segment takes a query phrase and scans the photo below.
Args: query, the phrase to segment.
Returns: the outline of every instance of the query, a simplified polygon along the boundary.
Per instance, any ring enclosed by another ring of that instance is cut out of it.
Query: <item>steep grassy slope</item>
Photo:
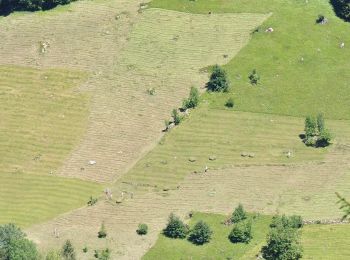
[[[72,87],[82,83],[85,77],[83,73],[60,70],[40,70],[22,67],[8,66],[0,66],[0,115],[1,119],[0,130],[0,164],[1,168],[0,175],[0,206],[1,212],[0,223],[13,222],[23,226],[48,219],[58,214],[85,204],[89,196],[97,193],[101,187],[96,184],[55,177],[58,169],[62,162],[69,154],[84,132],[88,107],[88,97],[72,92]]]
[[[328,1],[291,1],[259,0],[251,1],[231,0],[209,1],[201,0],[195,1],[177,0],[173,1],[163,0],[154,0],[151,5],[159,7],[197,13],[220,12],[273,12],[272,16],[261,26],[259,32],[254,33],[251,42],[225,67],[229,74],[233,86],[231,94],[211,98],[212,107],[220,107],[229,96],[233,96],[236,102],[236,110],[303,116],[309,113],[323,112],[327,117],[337,119],[349,119],[350,105],[348,101],[350,97],[349,88],[349,64],[350,50],[347,46],[350,41],[350,24],[344,22],[336,17]],[[248,79],[249,73],[256,68],[261,77],[260,85],[256,86],[251,86]],[[327,25],[316,25],[315,21],[320,13],[324,15],[330,20]],[[275,31],[269,34],[264,31],[271,26]],[[347,43],[345,48],[339,48],[342,42]]]

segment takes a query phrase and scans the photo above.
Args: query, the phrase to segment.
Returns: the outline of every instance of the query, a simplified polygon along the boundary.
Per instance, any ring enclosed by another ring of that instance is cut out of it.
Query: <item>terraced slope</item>
[[[49,219],[56,215],[85,204],[89,196],[99,193],[101,187],[96,184],[82,181],[65,179],[56,176],[58,169],[82,136],[87,123],[88,103],[89,99],[87,95],[77,94],[73,88],[82,83],[87,75],[76,71],[54,70],[43,70],[12,66],[0,66],[0,115],[1,119],[0,130],[0,169],[0,223],[14,222],[22,226]]]

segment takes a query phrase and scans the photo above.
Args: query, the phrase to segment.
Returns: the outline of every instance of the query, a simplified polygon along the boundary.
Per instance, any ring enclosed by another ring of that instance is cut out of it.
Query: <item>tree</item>
[[[305,120],[305,129],[304,127],[306,137],[312,137],[317,135],[317,122],[313,116],[307,116]]]
[[[22,259],[35,260],[38,258],[38,253],[35,244],[26,238],[26,234],[22,232],[20,228],[15,225],[10,223],[11,224],[0,225],[0,259],[5,260],[18,260]]]
[[[163,231],[163,234],[168,237],[173,238],[181,238],[181,239],[185,238],[188,232],[188,227],[176,216],[172,213],[171,213],[169,217],[167,226],[166,227]]]
[[[225,106],[229,108],[235,107],[234,106],[234,101],[232,97],[231,97],[226,101]]]
[[[321,113],[317,115],[317,125],[318,133],[320,133],[325,130],[325,125],[324,118],[322,113]]]
[[[295,215],[289,216],[289,217],[284,215],[280,216],[277,215],[272,218],[272,222],[270,225],[271,228],[293,228],[297,229],[303,227],[303,221],[301,216]]]
[[[251,228],[252,224],[251,221],[242,221],[236,224],[235,224],[232,230],[229,235],[229,238],[232,243],[249,243],[252,238],[252,233]]]
[[[344,215],[342,216],[342,220],[344,220],[350,217],[350,202],[348,201],[338,193],[336,193],[336,194],[339,199],[337,203],[340,204],[340,209],[344,211]]]
[[[196,108],[199,102],[199,100],[200,94],[198,89],[194,87],[191,87],[190,94],[189,93],[189,98],[184,100],[183,103],[183,109]]]
[[[201,221],[200,221],[196,223],[190,234],[189,239],[192,243],[199,245],[201,245],[210,241],[212,233],[213,233],[210,228],[205,222]]]
[[[249,76],[250,83],[253,85],[257,85],[259,80],[260,80],[260,77],[256,70],[257,69],[254,69]]]
[[[314,116],[307,116],[305,120],[305,134],[304,143],[308,146],[320,147],[324,147],[329,146],[331,142],[332,136],[330,132],[325,126],[325,121],[322,114],[319,114],[316,119]]]
[[[100,228],[100,230],[98,232],[98,238],[105,238],[107,235],[106,229],[103,221]]]
[[[177,110],[177,109],[174,108],[172,112],[172,115],[173,121],[175,125],[179,125],[181,123],[182,119],[183,119],[181,115],[180,116]]]
[[[231,221],[233,223],[237,223],[243,220],[247,219],[247,214],[245,210],[244,209],[242,204],[239,204],[235,209],[233,213],[232,212]]]
[[[148,226],[145,224],[139,224],[138,227],[137,231],[136,229],[137,234],[142,235],[146,235],[148,232]]]
[[[332,3],[334,10],[337,15],[338,16],[346,21],[350,22],[350,0],[331,0],[330,2]]]
[[[218,65],[215,65],[211,74],[209,82],[206,85],[206,87],[208,91],[217,92],[227,92],[229,91],[230,83],[228,79],[227,75],[224,69]]]
[[[271,228],[269,232],[267,241],[267,245],[262,248],[262,254],[265,260],[299,260],[302,256],[302,248],[299,240],[300,240],[298,229],[287,227],[280,227],[276,228]]]
[[[63,246],[62,251],[62,255],[65,260],[74,260],[76,259],[75,250],[70,240],[66,240],[65,244]]]

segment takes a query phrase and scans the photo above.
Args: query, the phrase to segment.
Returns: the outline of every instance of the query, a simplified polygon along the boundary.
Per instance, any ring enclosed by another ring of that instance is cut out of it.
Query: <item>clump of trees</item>
[[[197,107],[199,103],[199,99],[200,95],[199,90],[195,87],[191,87],[189,96],[188,98],[183,100],[183,108],[184,110]]]
[[[247,219],[247,213],[244,209],[242,204],[239,204],[235,209],[233,213],[232,212],[231,220],[230,218],[231,223],[237,223],[242,221],[246,219]]]
[[[47,10],[51,9],[59,5],[66,5],[76,0],[3,0],[1,1],[0,2],[0,15],[7,15],[15,11],[30,11]]]
[[[209,81],[206,85],[207,90],[213,92],[228,92],[230,87],[230,83],[225,70],[221,67],[219,65],[215,65],[211,74]]]
[[[265,260],[297,260],[301,258],[303,252],[302,247],[300,241],[300,233],[299,228],[303,226],[299,224],[300,219],[302,224],[302,218],[298,216],[287,217],[285,216],[275,216],[270,226],[270,229],[267,240],[267,245],[262,248],[262,254]]]
[[[198,221],[200,222],[197,222],[191,231],[189,237],[189,241],[197,245],[201,245],[210,241],[213,232],[208,225],[208,224],[203,221]]]
[[[325,123],[324,118],[322,114],[320,114],[316,117],[312,116],[307,116],[305,120],[305,135],[304,142],[307,146],[320,147],[324,147],[329,146],[331,142],[332,136],[328,129],[325,128]]]
[[[163,232],[164,235],[170,238],[177,238],[184,239],[187,235],[189,231],[189,229],[180,219],[180,218],[171,213],[169,217],[167,225]]]
[[[26,238],[26,233],[22,232],[20,228],[13,224],[6,224],[0,226],[0,259],[8,260],[9,259],[17,259],[36,260],[40,257],[36,247],[34,243]]]
[[[331,2],[334,8],[335,12],[337,15],[338,16],[346,21],[350,22],[350,0],[331,0]]]
[[[241,221],[234,225],[234,226],[228,237],[231,242],[234,243],[249,243],[253,236],[252,235],[252,222],[250,221]]]
[[[147,224],[139,224],[138,227],[137,231],[136,229],[137,234],[142,235],[146,235],[148,232],[148,228]]]

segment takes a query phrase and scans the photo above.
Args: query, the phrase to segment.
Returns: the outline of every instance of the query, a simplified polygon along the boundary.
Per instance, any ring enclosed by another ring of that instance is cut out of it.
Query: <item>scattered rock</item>
[[[246,157],[253,158],[255,157],[255,154],[254,153],[242,152],[241,155],[242,157]]]
[[[167,187],[166,187],[162,189],[164,190],[162,191],[169,191],[171,189]]]
[[[96,163],[96,161],[92,160],[91,160],[87,163],[90,165],[95,165]]]
[[[340,45],[340,48],[344,48],[345,47],[345,43],[343,41]]]
[[[189,160],[191,162],[195,162],[196,160],[196,158],[194,157],[190,157]]]
[[[209,160],[212,161],[216,160],[216,156],[212,155],[210,157],[209,155]]]
[[[272,27],[270,27],[266,29],[265,32],[271,33],[275,31],[274,30]]]

